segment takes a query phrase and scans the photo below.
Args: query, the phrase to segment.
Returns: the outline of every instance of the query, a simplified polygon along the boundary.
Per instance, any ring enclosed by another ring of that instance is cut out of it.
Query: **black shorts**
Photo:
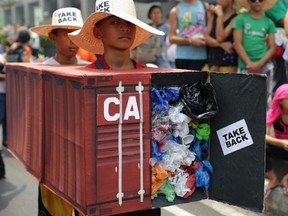
[[[176,68],[180,69],[197,70],[202,70],[202,69],[206,63],[206,60],[194,60],[180,59],[176,59],[175,62]]]

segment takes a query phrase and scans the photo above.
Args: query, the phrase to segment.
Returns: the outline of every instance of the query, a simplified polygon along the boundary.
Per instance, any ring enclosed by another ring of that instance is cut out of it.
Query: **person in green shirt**
[[[271,19],[276,25],[278,27],[284,27],[286,12],[287,14],[287,1],[285,0],[277,0],[275,4],[270,8],[266,11],[265,10],[265,15]]]
[[[248,9],[248,11],[238,15],[235,19],[233,26],[234,47],[236,51],[239,56],[238,61],[238,69],[240,73],[260,73],[269,75],[269,71],[274,67],[270,60],[274,53],[275,49],[275,39],[274,34],[276,31],[275,25],[272,20],[267,17],[263,15],[263,11],[272,5],[273,0],[247,0],[249,1],[242,1],[248,3],[244,7]],[[266,41],[266,37],[268,37],[267,44]]]

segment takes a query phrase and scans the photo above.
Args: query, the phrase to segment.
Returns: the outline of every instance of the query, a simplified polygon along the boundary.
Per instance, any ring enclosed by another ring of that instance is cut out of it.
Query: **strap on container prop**
[[[139,80],[138,86],[136,86],[136,91],[138,91],[139,95],[140,114],[139,131],[140,141],[139,139],[140,151],[140,162],[138,165],[138,166],[140,170],[140,189],[138,192],[138,193],[140,196],[140,202],[143,202],[144,200],[144,195],[145,193],[143,180],[144,178],[143,161],[143,123],[143,96],[142,92],[144,89],[144,88],[141,82]]]
[[[118,174],[118,192],[116,196],[118,198],[118,202],[121,207],[122,203],[122,199],[124,196],[124,194],[122,190],[122,125],[123,121],[122,116],[123,116],[122,105],[122,92],[124,92],[124,88],[121,81],[119,81],[119,85],[116,89],[119,95],[119,102],[120,100],[119,109],[119,114],[118,133],[118,170],[116,166],[116,170],[118,171]]]

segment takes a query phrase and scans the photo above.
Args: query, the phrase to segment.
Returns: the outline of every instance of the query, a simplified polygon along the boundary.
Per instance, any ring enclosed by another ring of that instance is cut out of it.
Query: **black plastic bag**
[[[218,108],[215,91],[213,87],[210,83],[205,83],[205,84],[201,81],[200,81],[190,85],[185,85],[181,88],[180,93],[180,99],[184,105],[183,111],[181,111],[192,119],[199,120],[205,120],[214,116],[215,116],[218,111]]]

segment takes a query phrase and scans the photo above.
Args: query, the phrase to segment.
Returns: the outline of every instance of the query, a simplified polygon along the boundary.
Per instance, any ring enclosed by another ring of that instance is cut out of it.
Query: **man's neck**
[[[257,19],[257,18],[261,18],[263,14],[263,12],[261,11],[256,11],[251,9],[249,12],[250,16]]]
[[[135,68],[134,64],[130,57],[130,51],[124,53],[119,51],[120,52],[114,51],[116,50],[111,50],[111,52],[110,52],[106,50],[104,56],[105,61],[109,66],[112,69],[119,70],[127,69],[125,70],[133,69]]]
[[[54,58],[59,64],[64,65],[70,65],[77,64],[77,60],[76,56],[75,56],[71,58],[66,57],[57,53],[56,53],[54,57]]]

